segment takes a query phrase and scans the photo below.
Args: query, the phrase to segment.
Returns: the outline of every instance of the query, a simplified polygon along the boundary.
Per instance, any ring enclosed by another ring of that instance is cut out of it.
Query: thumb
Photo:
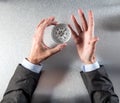
[[[99,39],[98,37],[95,37],[91,40],[90,45],[93,47],[91,48],[95,48],[96,44]]]
[[[60,44],[56,46],[55,47],[50,49],[51,54],[54,54],[62,50],[67,44],[65,42],[64,44]]]
[[[96,46],[96,44],[99,39],[98,37],[95,37],[91,40],[90,45],[91,45],[90,52],[91,57],[95,54]]]

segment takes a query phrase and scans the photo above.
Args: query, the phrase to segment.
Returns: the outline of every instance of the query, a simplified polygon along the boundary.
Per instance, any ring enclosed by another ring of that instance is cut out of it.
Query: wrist
[[[96,62],[86,61],[88,62],[83,62],[85,65],[90,64],[94,64]]]
[[[81,58],[82,61],[85,65],[90,64],[94,64],[96,62],[96,58],[97,57],[93,56],[90,58],[86,57],[88,58]]]
[[[93,64],[97,61],[95,60],[82,60],[83,64],[87,65],[88,64]]]
[[[41,63],[40,62],[43,60],[39,59],[40,60],[33,58],[29,57],[25,59],[29,60],[28,61],[32,63],[37,65]]]
[[[21,64],[22,66],[31,71],[36,73],[40,73],[41,70],[43,66],[41,65],[43,64],[34,64],[30,62],[29,62],[27,58],[25,58]]]

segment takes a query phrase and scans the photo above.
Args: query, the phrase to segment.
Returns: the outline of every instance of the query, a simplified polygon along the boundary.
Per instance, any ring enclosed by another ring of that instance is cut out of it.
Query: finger
[[[75,32],[71,26],[71,25],[68,24],[69,29],[70,28],[73,38],[75,41],[76,43],[77,41],[78,36],[79,37],[76,32]]]
[[[50,22],[52,23],[47,26],[53,25],[57,25],[59,23],[56,21],[52,21],[54,22]]]
[[[94,37],[94,19],[93,12],[90,10],[88,13],[88,30],[92,39],[93,35]]]
[[[56,19],[54,18],[56,17],[52,16],[48,19],[51,19],[53,21]]]
[[[41,20],[42,21],[38,24],[37,28],[42,24],[45,22],[45,24],[44,25],[51,20],[52,21],[54,21],[55,18],[53,17],[49,17],[49,18]]]
[[[71,17],[71,18],[76,28],[78,33],[81,34],[82,30],[75,17],[74,16],[73,14]]]
[[[60,51],[65,47],[66,47],[67,44],[66,43],[64,44],[60,44],[53,48],[49,49],[49,50],[51,54],[51,55],[55,54]]]
[[[78,15],[79,14],[81,20],[82,26],[83,31],[87,31],[88,27],[87,21],[83,12],[80,8],[78,11]]]
[[[97,37],[93,38],[90,42],[91,48],[90,49],[90,53],[91,57],[89,58],[92,58],[95,54],[97,41],[100,39]]]
[[[44,23],[44,26],[47,26],[52,24],[53,21],[54,23],[55,17],[49,17],[49,19],[48,17]]]
[[[97,42],[99,39],[98,37],[94,37],[90,42],[90,44],[92,47],[93,49],[95,47]]]
[[[46,20],[44,19],[42,20],[41,21],[38,25],[37,28]]]
[[[52,24],[50,25],[55,24],[57,23],[53,20],[56,18],[52,17],[48,17],[50,18],[45,19],[40,25],[38,28],[38,33],[39,31],[38,35],[39,34],[40,41],[43,41],[43,37],[45,28],[49,25]]]

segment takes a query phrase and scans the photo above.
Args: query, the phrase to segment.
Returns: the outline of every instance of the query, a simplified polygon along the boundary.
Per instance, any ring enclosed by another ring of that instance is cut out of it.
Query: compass
[[[53,27],[51,35],[53,39],[56,43],[64,43],[68,41],[71,37],[71,32],[69,28],[66,24],[60,24],[56,25],[55,27]]]

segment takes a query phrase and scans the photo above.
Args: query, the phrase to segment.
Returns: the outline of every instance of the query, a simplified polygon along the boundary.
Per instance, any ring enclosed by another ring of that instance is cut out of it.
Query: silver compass
[[[52,35],[51,33],[53,40],[57,43],[64,43],[68,41],[71,37],[71,32],[69,28],[66,24],[60,24],[56,25],[55,27],[53,27],[52,31]]]

